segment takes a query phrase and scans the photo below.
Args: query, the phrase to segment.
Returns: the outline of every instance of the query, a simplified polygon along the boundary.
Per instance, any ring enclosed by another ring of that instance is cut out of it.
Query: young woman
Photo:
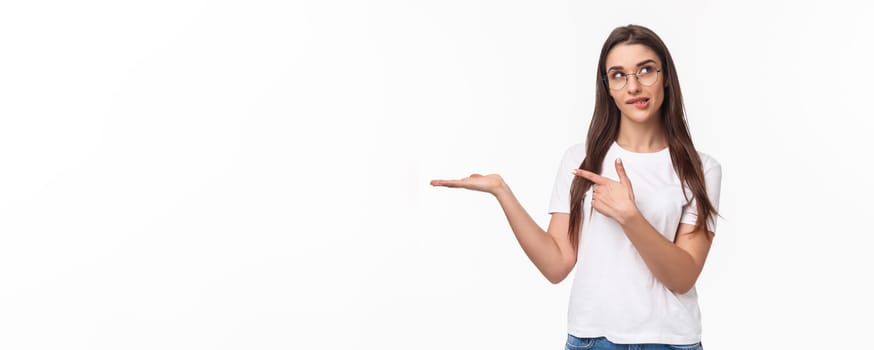
[[[701,349],[701,323],[695,283],[702,270],[714,236],[721,179],[721,166],[715,159],[695,149],[688,130],[678,78],[671,55],[662,40],[652,31],[642,26],[631,25],[615,28],[603,44],[598,65],[596,102],[586,141],[572,146],[564,154],[555,182],[549,209],[551,219],[546,232],[534,222],[499,175],[473,175],[459,180],[432,180],[431,185],[462,188],[490,193],[497,198],[518,241],[529,258],[550,282],[559,283],[576,267],[569,306],[566,349]]]

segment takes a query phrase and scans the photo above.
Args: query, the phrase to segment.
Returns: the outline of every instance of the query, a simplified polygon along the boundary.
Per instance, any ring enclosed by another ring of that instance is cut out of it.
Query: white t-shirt
[[[701,341],[701,319],[695,286],[685,294],[675,294],[668,289],[651,273],[634,246],[616,221],[591,209],[591,188],[585,197],[583,209],[584,217],[581,229],[575,276],[571,292],[568,315],[568,333],[578,337],[606,337],[614,343],[642,343],[689,344]],[[624,149],[614,142],[605,156],[601,175],[618,181],[614,163],[616,158],[621,158],[634,192],[636,204],[641,213],[656,230],[672,242],[680,223],[695,224],[697,217],[696,202],[687,186],[687,194],[692,201],[688,203],[683,194],[679,177],[674,171],[668,147],[655,153],[636,153]],[[570,187],[574,176],[571,171],[578,168],[585,156],[585,143],[570,146],[564,155],[557,174],[549,208],[549,213],[569,213]],[[716,160],[699,151],[702,162],[706,190],[714,206],[718,208],[721,180],[721,166]],[[715,233],[715,220],[708,220],[708,230]]]

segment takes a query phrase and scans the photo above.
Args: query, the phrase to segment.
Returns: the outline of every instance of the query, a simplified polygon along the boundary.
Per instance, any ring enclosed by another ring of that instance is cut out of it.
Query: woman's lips
[[[649,103],[649,98],[636,98],[631,100],[627,101],[628,104],[633,104],[636,108],[641,109],[645,109],[648,107]]]

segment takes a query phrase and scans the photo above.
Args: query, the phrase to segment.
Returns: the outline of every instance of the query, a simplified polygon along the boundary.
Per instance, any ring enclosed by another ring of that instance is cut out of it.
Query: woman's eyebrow
[[[656,61],[652,59],[647,59],[643,61],[642,61],[635,66],[640,67],[646,64],[652,63],[656,63]],[[613,66],[609,68],[608,67],[607,71],[615,70],[619,70],[621,71],[623,67],[619,66]]]
[[[652,59],[647,59],[637,64],[637,67],[640,67],[646,64],[652,63],[656,63],[656,61]]]

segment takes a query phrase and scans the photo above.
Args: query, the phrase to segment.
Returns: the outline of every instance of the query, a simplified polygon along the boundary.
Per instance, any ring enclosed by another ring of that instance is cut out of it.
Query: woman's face
[[[646,124],[658,121],[660,108],[664,98],[664,80],[662,63],[656,53],[647,46],[640,44],[619,44],[611,49],[606,58],[606,76],[609,82],[608,89],[624,120]],[[622,89],[614,89],[624,83]]]

